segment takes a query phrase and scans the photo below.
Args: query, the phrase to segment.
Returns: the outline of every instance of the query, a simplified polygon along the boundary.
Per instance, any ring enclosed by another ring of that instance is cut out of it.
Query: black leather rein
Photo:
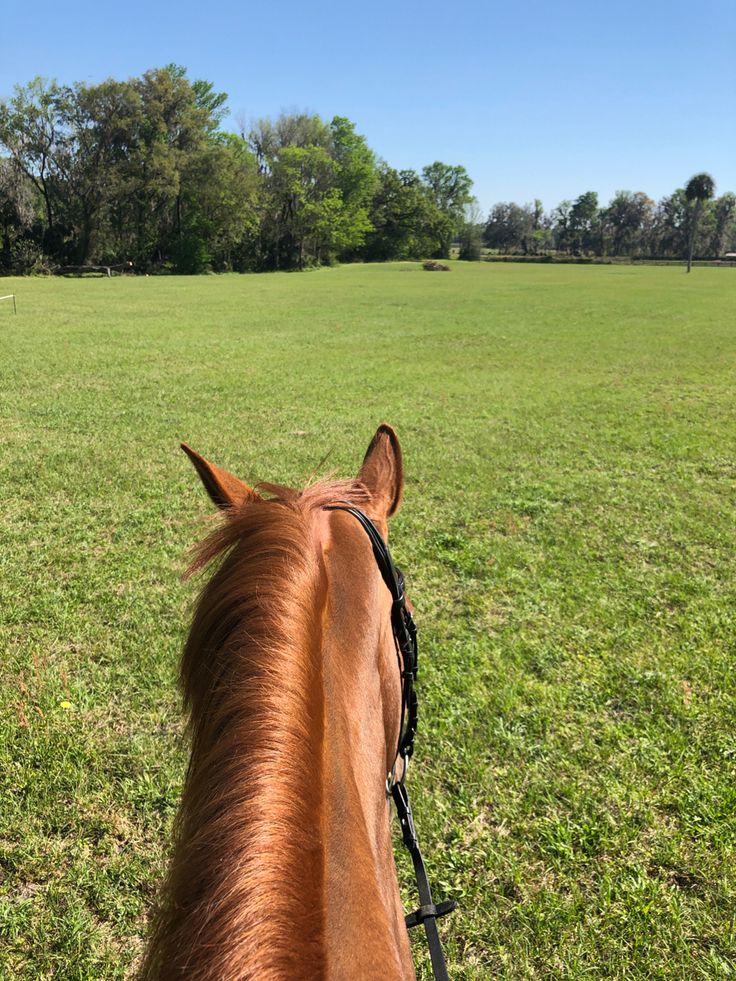
[[[387,793],[393,798],[401,826],[403,843],[411,855],[421,903],[418,909],[405,917],[408,929],[423,923],[428,941],[434,977],[438,981],[449,981],[446,964],[440,941],[436,919],[456,909],[455,901],[445,901],[434,905],[423,858],[418,841],[405,780],[409,760],[413,754],[418,714],[418,707],[415,683],[418,672],[418,654],[415,623],[406,605],[403,574],[394,563],[387,544],[372,521],[360,510],[347,504],[326,505],[326,510],[343,510],[355,517],[368,535],[380,573],[392,596],[391,618],[401,677],[402,708],[397,752],[394,764],[386,782]],[[396,768],[400,758],[403,764],[400,779],[396,780]]]

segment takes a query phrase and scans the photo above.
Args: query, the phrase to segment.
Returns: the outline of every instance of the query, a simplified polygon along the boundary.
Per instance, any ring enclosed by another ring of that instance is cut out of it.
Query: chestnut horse
[[[211,499],[224,512],[224,523],[201,544],[194,569],[219,558],[216,571],[201,593],[181,662],[181,682],[188,711],[192,747],[171,865],[156,916],[142,974],[148,978],[284,981],[319,979],[401,981],[415,977],[393,856],[386,774],[394,767],[402,713],[401,680],[391,622],[391,601],[365,532],[347,511],[328,509],[337,502],[362,509],[386,539],[388,519],[399,507],[403,486],[402,453],[394,431],[385,424],[376,431],[356,480],[316,484],[298,492],[274,485],[259,485],[260,494],[184,445]]]

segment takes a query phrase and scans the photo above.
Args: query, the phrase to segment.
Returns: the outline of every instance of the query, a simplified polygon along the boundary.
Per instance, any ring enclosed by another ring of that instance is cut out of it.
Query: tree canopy
[[[539,201],[522,205],[512,202],[499,202],[491,207],[483,229],[484,242],[487,248],[501,253],[529,255],[554,252],[580,256],[629,256],[637,258],[684,259],[691,263],[692,257],[717,258],[736,248],[736,195],[728,192],[717,198],[713,198],[714,186],[710,175],[696,175],[710,180],[692,182],[655,202],[645,192],[618,191],[607,205],[600,206],[596,192],[584,192],[575,201],[563,200],[548,213],[544,212]]]
[[[704,203],[714,197],[715,189],[715,183],[710,174],[704,172],[694,175],[687,183],[685,189],[685,198],[691,207],[688,216],[688,274],[691,270],[694,244],[703,210]]]
[[[464,168],[435,161],[418,176],[413,171],[398,174],[376,156],[350,120],[338,115],[328,122],[310,113],[283,114],[274,120],[262,119],[238,135],[223,130],[227,99],[209,80],[190,80],[184,67],[171,64],[128,80],[66,86],[37,77],[0,106],[0,271],[26,272],[53,265],[132,262],[137,270],[195,273],[209,270],[297,268],[344,259],[383,259],[447,255],[461,224],[472,183]]]

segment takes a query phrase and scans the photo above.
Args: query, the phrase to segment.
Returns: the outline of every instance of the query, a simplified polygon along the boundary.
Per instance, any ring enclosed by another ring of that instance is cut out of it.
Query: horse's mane
[[[218,559],[217,569],[201,591],[181,663],[180,680],[188,713],[192,752],[176,829],[177,844],[157,915],[143,972],[145,977],[198,979],[316,977],[325,976],[322,844],[314,832],[321,811],[323,714],[320,653],[324,582],[310,534],[310,519],[315,510],[338,500],[361,506],[370,498],[365,486],[356,482],[319,482],[299,492],[275,485],[258,485],[268,498],[253,496],[240,509],[229,511],[224,521],[200,544],[190,571],[200,570]]]

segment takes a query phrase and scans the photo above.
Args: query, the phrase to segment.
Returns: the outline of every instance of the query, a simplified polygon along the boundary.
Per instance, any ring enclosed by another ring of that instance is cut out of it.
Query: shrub
[[[11,261],[10,270],[13,275],[49,275],[52,270],[52,263],[49,257],[45,255],[36,242],[27,238],[21,238],[14,243],[11,249]]]

